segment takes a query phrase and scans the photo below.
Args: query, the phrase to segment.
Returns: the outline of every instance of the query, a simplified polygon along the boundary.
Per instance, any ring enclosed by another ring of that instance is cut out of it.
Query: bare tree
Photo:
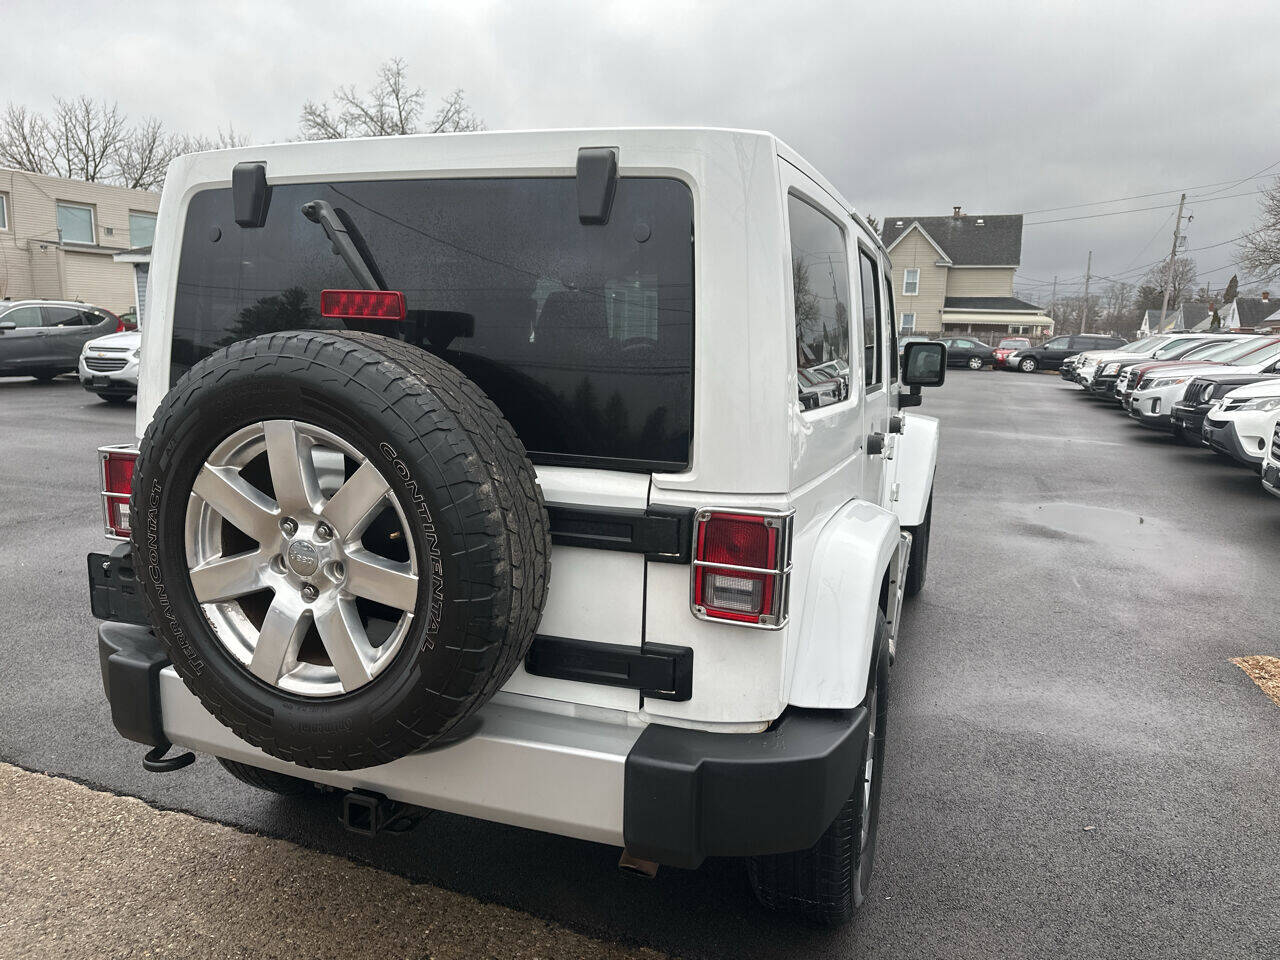
[[[55,111],[48,117],[19,104],[9,103],[0,117],[0,165],[37,173],[113,184],[136,189],[159,189],[170,161],[180,154],[245,145],[248,141],[230,126],[225,134],[220,128],[216,138],[168,133],[157,118],[145,118],[132,126],[116,105],[83,97],[55,101]]]
[[[126,119],[116,104],[93,100],[85,94],[71,99],[55,98],[56,107],[52,116],[46,122],[53,172],[59,176],[93,182],[109,178],[112,171],[114,158],[128,132]]]
[[[48,173],[51,168],[47,122],[42,116],[21,105],[9,103],[0,119],[0,165],[36,173]]]
[[[431,119],[423,123],[425,92],[421,87],[409,87],[404,60],[395,57],[379,67],[376,84],[363,96],[353,85],[335,88],[331,101],[317,103],[309,100],[304,104],[299,123],[303,138],[310,140],[356,137],[482,130],[485,126],[466,102],[461,88],[444,97]]]
[[[1101,298],[1101,306],[1098,326],[1113,330],[1123,329],[1129,321],[1129,312],[1134,300],[1134,285],[1121,281],[1112,281],[1103,290]]]
[[[1168,306],[1171,311],[1179,304],[1194,290],[1197,277],[1197,268],[1194,260],[1189,257],[1177,257],[1170,263],[1166,261],[1152,268],[1143,280],[1144,287],[1149,286],[1160,292],[1161,302],[1166,285],[1171,275]],[[1158,309],[1161,303],[1157,303],[1153,309]]]
[[[1263,193],[1260,204],[1261,214],[1256,229],[1242,239],[1238,248],[1240,263],[1249,273],[1256,275],[1270,274],[1280,269],[1280,179],[1276,179]]]

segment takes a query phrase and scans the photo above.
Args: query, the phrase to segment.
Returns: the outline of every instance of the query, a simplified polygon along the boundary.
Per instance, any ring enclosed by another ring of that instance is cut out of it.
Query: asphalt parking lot
[[[108,408],[73,382],[0,381],[0,606],[6,618],[0,673],[0,759],[309,847],[543,918],[592,936],[690,957],[1256,957],[1273,954],[1280,907],[1280,793],[1276,792],[1280,711],[1230,658],[1278,654],[1280,502],[1261,491],[1256,475],[1207,452],[1178,447],[1052,376],[956,371],[920,410],[943,419],[929,581],[907,614],[894,673],[883,812],[872,897],[852,927],[831,931],[783,925],[756,908],[740,864],[714,860],[695,873],[665,868],[652,883],[618,873],[614,849],[437,813],[408,835],[365,841],[342,832],[335,798],[283,800],[243,788],[208,758],[167,777],[142,771],[142,748],[116,737],[102,694],[85,578],[85,553],[102,547],[95,447],[132,438],[133,408]]]

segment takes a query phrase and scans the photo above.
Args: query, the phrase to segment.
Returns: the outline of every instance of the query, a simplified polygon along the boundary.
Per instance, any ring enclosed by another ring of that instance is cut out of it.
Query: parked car
[[[1102,350],[1088,350],[1071,356],[1064,360],[1060,368],[1062,376],[1088,389],[1100,365],[1117,358],[1124,360],[1136,357],[1149,357],[1170,337],[1163,335],[1137,339],[1120,347]]]
[[[1272,379],[1238,387],[1214,403],[1205,415],[1202,432],[1206,445],[1232,457],[1241,463],[1259,469],[1273,439],[1276,414],[1280,409],[1280,383]]]
[[[1005,369],[1008,356],[1020,350],[1027,350],[1031,348],[1032,344],[1029,338],[1021,337],[1008,337],[1000,340],[993,351],[993,368],[998,369]]]
[[[1151,362],[1175,360],[1207,343],[1222,343],[1222,336],[1214,334],[1180,334],[1169,337],[1151,353],[1127,356],[1114,356],[1099,365],[1088,385],[1090,392],[1098,396],[1115,399],[1117,383],[1126,370]]]
[[[1055,336],[1041,345],[1019,350],[1005,358],[1005,363],[1008,368],[1030,373],[1040,369],[1057,370],[1065,359],[1071,355],[1090,350],[1114,349],[1126,345],[1122,338],[1093,334]]]
[[[63,373],[75,371],[84,343],[120,328],[120,319],[107,310],[74,301],[20,300],[16,301],[0,301],[0,376],[31,376],[39,380],[50,380]]]
[[[135,330],[118,333],[113,333],[89,342],[82,349],[78,370],[80,381],[86,390],[96,394],[107,403],[123,404],[137,392],[140,350],[142,337],[140,332]]]
[[[124,543],[88,562],[105,689],[120,734],[149,746],[147,769],[167,771],[209,753],[249,786],[290,794],[317,782],[342,792],[345,825],[371,836],[411,804],[623,847],[620,865],[652,873],[660,863],[695,868],[708,856],[745,857],[751,884],[766,907],[823,923],[846,920],[868,894],[884,766],[889,676],[904,599],[924,587],[939,423],[904,410],[946,377],[944,344],[912,343],[895,355],[889,257],[876,233],[814,168],[769,134],[691,129],[609,130],[376,138],[263,146],[184,156],[169,165],[156,233],[137,407],[138,446],[101,450],[106,532]],[[831,402],[806,411],[796,399],[801,369],[843,381]],[[791,304],[809,266],[823,270],[823,297]],[[796,276],[750,266],[792,262]]]
[[[971,338],[961,337],[942,337],[938,340],[947,346],[947,362],[949,366],[966,367],[975,370],[991,365],[994,351],[989,345]]]
[[[1212,372],[1225,366],[1230,366],[1236,359],[1251,355],[1271,341],[1255,336],[1219,338],[1202,342],[1183,352],[1179,358],[1172,360],[1144,360],[1122,369],[1115,385],[1113,396],[1126,410],[1131,410],[1138,390],[1148,390],[1157,378],[1166,382],[1166,386],[1184,386],[1190,377],[1201,372]],[[1165,419],[1159,426],[1166,427],[1170,404],[1181,396],[1181,388],[1174,395],[1167,391],[1161,395],[1165,401],[1162,406]]]
[[[1275,378],[1277,374],[1245,373],[1226,368],[1220,371],[1196,374],[1187,383],[1181,399],[1171,405],[1171,428],[1177,440],[1197,445],[1203,444],[1202,428],[1205,415],[1214,403],[1239,386]]]

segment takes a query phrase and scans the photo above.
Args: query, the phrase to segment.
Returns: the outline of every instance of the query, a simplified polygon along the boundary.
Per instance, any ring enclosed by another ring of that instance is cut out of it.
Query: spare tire
[[[357,332],[299,332],[267,335],[234,344],[197,363],[169,392],[146,430],[135,472],[133,549],[143,569],[147,612],[179,675],[213,715],[243,739],[280,759],[322,769],[356,769],[390,761],[445,737],[492,696],[514,671],[532,641],[548,589],[550,530],[533,467],[508,422],[478,387],[445,361],[399,341]]]

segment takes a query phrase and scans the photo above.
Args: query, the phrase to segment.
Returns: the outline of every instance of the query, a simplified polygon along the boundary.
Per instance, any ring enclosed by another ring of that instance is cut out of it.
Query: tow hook
[[[145,754],[142,763],[145,770],[154,773],[167,773],[176,771],[192,764],[196,758],[195,754],[189,751],[185,751],[171,757],[165,756],[173,745],[167,741],[162,741]]]
[[[634,857],[629,851],[624,848],[618,862],[618,868],[622,871],[650,880],[655,878],[659,866],[657,862]]]
[[[343,798],[341,820],[344,828],[353,833],[370,838],[383,832],[404,833],[414,828],[420,819],[420,814],[411,806],[391,800],[380,794],[371,791],[357,790],[345,794]]]

